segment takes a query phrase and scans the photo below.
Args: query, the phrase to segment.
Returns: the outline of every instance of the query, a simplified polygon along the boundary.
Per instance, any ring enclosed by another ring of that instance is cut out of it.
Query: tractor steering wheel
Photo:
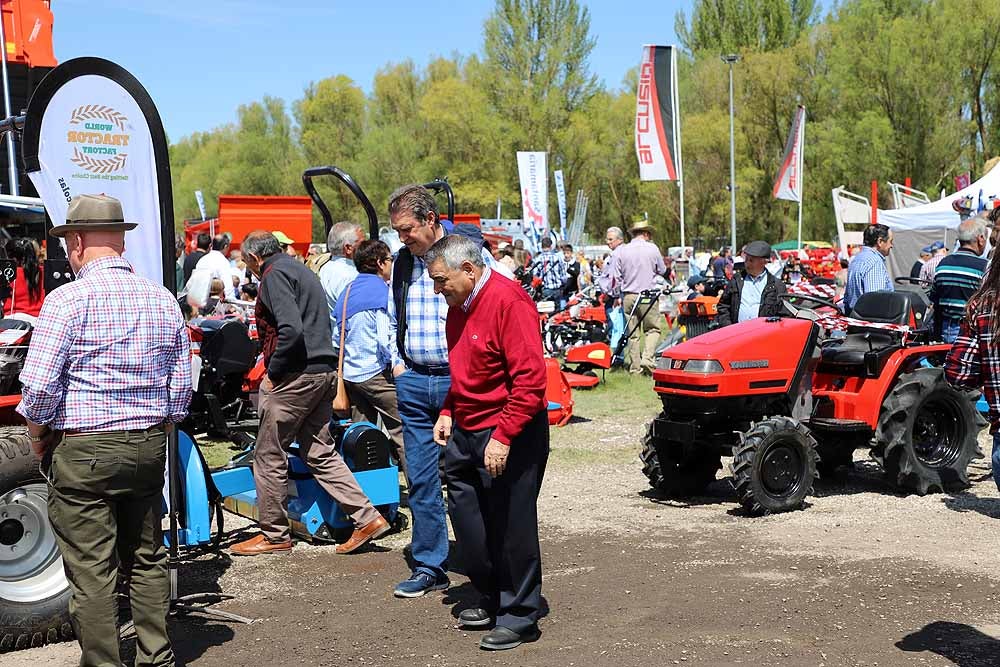
[[[834,309],[839,315],[840,309],[836,304],[829,300],[819,297],[807,294],[791,293],[783,293],[780,297],[786,307],[792,311],[793,316],[799,316],[799,314],[805,312],[808,319],[815,319],[818,315],[815,308],[797,308],[789,302],[793,300],[810,302],[820,307],[828,307]]]
[[[925,288],[929,288],[933,285],[933,281],[926,280],[909,276],[899,276],[894,279],[894,283],[902,285],[911,284],[919,285]]]

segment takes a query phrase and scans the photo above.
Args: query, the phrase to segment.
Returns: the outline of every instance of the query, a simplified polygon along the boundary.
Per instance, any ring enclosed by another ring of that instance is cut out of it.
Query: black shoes
[[[476,628],[488,626],[494,622],[492,616],[485,608],[471,608],[463,610],[459,613],[458,618],[460,624],[465,627]]]
[[[533,626],[520,633],[502,626],[497,626],[480,640],[480,648],[486,650],[504,650],[516,648],[523,643],[532,642],[536,641],[541,636],[537,626]]]

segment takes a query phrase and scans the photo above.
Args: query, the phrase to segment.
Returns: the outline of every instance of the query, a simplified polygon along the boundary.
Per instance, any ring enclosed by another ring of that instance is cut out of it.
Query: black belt
[[[408,365],[410,369],[420,374],[430,376],[446,376],[450,374],[450,368],[448,365],[430,366],[412,362]]]

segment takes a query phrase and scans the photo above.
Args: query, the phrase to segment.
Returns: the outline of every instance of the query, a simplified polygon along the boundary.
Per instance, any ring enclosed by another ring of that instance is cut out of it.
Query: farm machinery
[[[661,398],[663,411],[650,423],[640,455],[649,484],[665,496],[684,497],[700,494],[715,478],[723,456],[732,456],[732,482],[738,501],[750,516],[800,509],[816,478],[852,462],[855,449],[869,448],[892,485],[903,492],[926,493],[966,485],[968,463],[979,455],[977,436],[985,422],[974,407],[979,394],[956,390],[945,381],[943,363],[950,346],[930,341],[929,331],[910,327],[926,318],[927,300],[919,291],[865,293],[849,317],[825,314],[838,311],[833,303],[815,296],[788,293],[785,298],[794,317],[759,318],[717,329],[664,351],[653,374],[654,389]]]

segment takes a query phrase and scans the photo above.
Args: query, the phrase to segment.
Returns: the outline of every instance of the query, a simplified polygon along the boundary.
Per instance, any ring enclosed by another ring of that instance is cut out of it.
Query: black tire
[[[26,429],[22,427],[0,428],[0,653],[68,640],[74,637],[68,611],[70,592],[47,513],[47,486],[38,469],[38,463],[31,450]],[[13,558],[14,546],[21,554]]]
[[[736,449],[732,464],[732,482],[740,503],[751,517],[802,509],[805,497],[811,493],[817,473],[818,455],[816,450],[817,444],[807,427],[796,420],[785,417],[774,417],[757,422],[744,436],[743,441]]]
[[[640,457],[643,463],[643,471],[652,487],[665,496],[676,498],[690,497],[701,493],[716,477],[716,473],[722,466],[720,456],[707,454],[676,462],[672,460],[661,459],[652,434],[652,424],[650,424],[643,442],[643,447]]]
[[[922,368],[901,375],[883,403],[877,430],[874,456],[882,465],[891,483],[901,489],[924,495],[935,490],[944,491],[969,486],[967,467],[972,459],[982,456],[977,443],[978,433],[986,423],[975,407],[979,392],[962,392],[947,384],[942,368]]]

